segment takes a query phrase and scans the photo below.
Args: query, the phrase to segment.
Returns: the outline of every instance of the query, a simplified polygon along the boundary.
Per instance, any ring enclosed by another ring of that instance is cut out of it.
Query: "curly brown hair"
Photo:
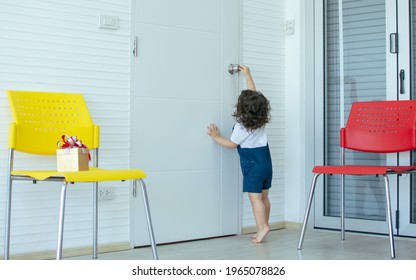
[[[256,129],[260,128],[266,125],[271,119],[271,113],[270,115],[271,108],[270,104],[268,100],[261,92],[250,90],[243,90],[240,95],[238,99],[236,106],[235,104],[236,109],[233,115],[236,121],[242,124],[247,130],[252,131]]]

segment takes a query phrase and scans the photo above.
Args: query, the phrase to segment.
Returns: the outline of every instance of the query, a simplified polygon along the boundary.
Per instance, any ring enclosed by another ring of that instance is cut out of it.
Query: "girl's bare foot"
[[[255,243],[262,243],[269,232],[270,230],[271,229],[267,226],[262,229],[257,232],[259,233],[257,233],[255,238],[252,238],[252,242]]]

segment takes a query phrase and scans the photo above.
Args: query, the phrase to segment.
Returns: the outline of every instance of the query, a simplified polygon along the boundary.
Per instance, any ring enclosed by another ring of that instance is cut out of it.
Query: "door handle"
[[[137,57],[138,55],[138,36],[136,36],[134,37],[133,46],[133,53],[134,57]]]
[[[239,65],[237,64],[230,64],[228,68],[228,70],[230,74],[234,74],[240,71],[239,69]]]
[[[399,53],[398,52],[398,33],[391,33],[390,36],[390,53],[395,54]]]
[[[399,74],[400,82],[400,88],[399,90],[400,94],[404,94],[405,92],[404,88],[405,72],[403,69],[401,69]]]

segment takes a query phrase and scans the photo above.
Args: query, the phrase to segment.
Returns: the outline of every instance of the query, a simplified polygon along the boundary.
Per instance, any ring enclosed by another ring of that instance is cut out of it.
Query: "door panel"
[[[136,88],[141,90],[135,92],[135,97],[143,97],[182,100],[204,100],[213,102],[220,100],[221,93],[220,74],[221,60],[212,57],[221,57],[221,46],[219,43],[221,39],[221,33],[217,32],[209,33],[191,29],[179,29],[169,26],[163,26],[145,23],[137,23],[135,29],[139,35],[138,38],[138,50],[139,56],[136,60],[137,63],[136,78],[132,80]],[[140,77],[145,77],[143,81]]]
[[[238,95],[238,76],[229,74],[227,69],[230,63],[238,63],[238,46],[239,0],[184,0],[178,1],[162,0],[152,1],[140,0],[135,2],[134,12],[135,16],[134,35],[138,37],[138,56],[132,59],[133,114],[132,119],[132,166],[146,170],[151,213],[154,226],[156,243],[164,243],[240,233],[239,213],[241,205],[241,194],[239,182],[239,165],[237,153],[222,148],[214,143],[206,133],[207,123],[216,122],[224,133],[231,132],[233,121],[231,116],[234,102]],[[144,213],[139,193],[132,201],[132,243],[136,246],[148,244],[148,235],[142,224]]]
[[[181,29],[194,30],[219,33],[221,29],[221,19],[222,15],[221,10],[223,3],[217,0],[212,1],[178,0],[173,1],[165,0],[156,0],[148,1],[138,0],[134,10],[136,22],[138,21],[161,26],[167,26]],[[233,1],[232,6],[237,2]],[[239,6],[235,8],[239,11]],[[229,19],[233,19],[232,15]]]

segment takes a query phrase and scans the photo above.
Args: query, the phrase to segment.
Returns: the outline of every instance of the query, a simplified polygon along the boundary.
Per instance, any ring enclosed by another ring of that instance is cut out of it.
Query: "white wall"
[[[273,164],[273,176],[272,187],[269,192],[269,196],[271,204],[270,225],[277,224],[278,228],[285,219],[285,179],[286,175],[284,171],[285,167],[285,148],[286,144],[285,133],[287,126],[285,120],[286,109],[285,106],[286,99],[285,92],[285,37],[284,33],[285,21],[285,0],[243,0],[241,27],[241,63],[249,65],[258,90],[262,92],[269,99],[272,109],[272,122],[267,126],[268,138]],[[248,197],[244,194],[243,199],[243,217],[242,224],[243,228],[255,227],[255,222]],[[240,87],[246,88],[245,79]]]
[[[286,8],[286,20],[295,20],[295,34],[286,36],[286,90],[286,116],[287,129],[285,134],[286,138],[285,177],[285,201],[290,201],[294,203],[285,203],[285,217],[286,221],[298,221],[298,216],[299,206],[297,197],[300,191],[301,178],[299,169],[301,157],[300,150],[301,136],[300,127],[301,121],[300,108],[299,104],[301,99],[300,86],[300,69],[299,65],[300,51],[299,45],[300,39],[300,31],[299,0],[287,1]]]
[[[313,17],[313,13],[314,1],[306,0],[292,0],[286,2],[286,20],[295,20],[295,35],[286,35],[286,128],[285,184],[285,221],[297,223],[302,222],[306,202],[305,198],[309,189],[312,176],[311,172],[314,159],[314,94],[314,53],[313,34],[314,30]]]
[[[130,13],[130,0],[97,0],[91,1],[75,0],[71,1],[55,0],[40,1],[30,0],[0,0],[0,256],[3,252],[4,224],[7,159],[7,145],[8,123],[12,120],[5,92],[8,89],[77,92],[84,94],[94,121],[101,126],[101,151],[100,155],[101,167],[129,167],[129,107],[130,89],[129,85]],[[57,235],[57,220],[60,186],[52,183],[35,185],[17,182],[14,186],[14,203],[12,209],[11,254],[40,251],[55,250]],[[64,248],[92,246],[92,188],[84,185],[71,185],[68,191],[68,198],[65,228]],[[117,183],[115,200],[100,202],[99,219],[99,239],[101,244],[129,241],[128,192],[128,183]],[[120,26],[119,30],[98,29],[98,18],[101,13],[120,17]],[[38,162],[25,155],[23,162],[38,167],[55,166],[55,157]]]

